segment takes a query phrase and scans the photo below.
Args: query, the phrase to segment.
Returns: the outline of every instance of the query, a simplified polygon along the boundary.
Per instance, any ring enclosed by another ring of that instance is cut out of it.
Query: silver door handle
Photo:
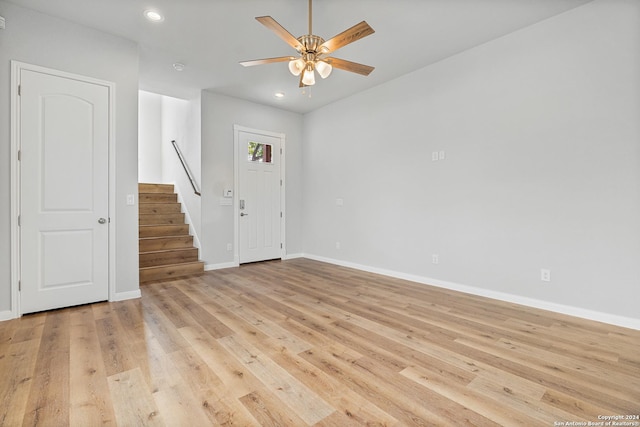
[[[240,215],[241,217],[250,215],[247,213],[241,212]]]
[[[108,221],[104,218],[99,218],[98,221],[99,224],[104,224]]]

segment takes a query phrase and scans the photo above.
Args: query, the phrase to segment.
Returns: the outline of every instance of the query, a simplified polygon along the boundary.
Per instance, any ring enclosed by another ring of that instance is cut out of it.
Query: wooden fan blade
[[[302,49],[302,44],[290,33],[283,27],[274,19],[270,16],[262,16],[260,17],[256,17],[255,19],[272,31],[288,44],[295,49],[300,52]]]
[[[246,67],[265,64],[280,62],[290,61],[296,59],[296,57],[290,56],[286,56],[284,57],[280,57],[260,59],[256,60],[244,61],[240,62],[240,64]]]
[[[318,51],[324,53],[328,53],[336,51],[338,49],[358,40],[374,33],[375,32],[365,20],[359,23],[326,41],[319,47]]]
[[[337,58],[325,58],[324,60],[330,64],[333,67],[367,76],[375,69],[374,67],[341,59]]]

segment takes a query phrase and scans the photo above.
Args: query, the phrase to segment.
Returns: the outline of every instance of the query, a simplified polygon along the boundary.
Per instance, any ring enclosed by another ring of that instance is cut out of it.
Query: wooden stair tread
[[[168,239],[177,238],[187,238],[192,237],[189,233],[185,234],[176,235],[158,236],[142,237],[138,239],[147,241],[154,240]]]
[[[177,202],[173,202],[171,203],[146,203],[140,204],[139,209],[139,214],[166,214],[181,213],[181,204]]]
[[[145,238],[139,239],[139,252],[146,252],[154,250],[185,248],[193,247],[193,237],[189,235],[183,236],[162,237],[152,238]]]
[[[140,224],[139,228],[147,229],[155,227],[189,227],[188,224]]]
[[[183,212],[163,213],[151,213],[139,212],[139,215],[142,216],[148,217],[155,216],[183,216],[184,214]]]
[[[144,225],[168,225],[172,224],[176,225],[180,224],[180,225],[184,224],[185,218],[184,213],[162,214],[150,214],[140,213],[139,216],[139,224]]]
[[[138,183],[138,193],[174,193],[174,184],[162,184],[142,183]]]
[[[197,248],[193,247],[189,247],[187,248],[178,248],[170,249],[156,250],[150,251],[140,252],[140,254],[154,254],[170,252],[183,251],[187,251],[195,249],[197,250]]]
[[[149,203],[173,203],[177,202],[177,194],[173,193],[139,193],[138,201],[140,205],[145,205]]]
[[[199,265],[204,266],[204,262],[200,261],[194,261],[190,262],[180,263],[167,264],[167,265],[148,267],[140,268],[140,270],[149,270],[160,269],[164,267],[184,266],[191,265]]]
[[[144,267],[140,268],[140,282],[143,283],[156,280],[171,279],[178,277],[200,274],[204,272],[204,263],[201,261],[197,261],[193,262],[190,262],[149,267]]]
[[[166,250],[142,252],[139,253],[139,263],[140,268],[181,264],[194,262],[198,262],[198,249],[194,247],[185,248]]]
[[[189,235],[189,224],[156,224],[154,225],[139,225],[139,238],[158,237],[166,236]]]

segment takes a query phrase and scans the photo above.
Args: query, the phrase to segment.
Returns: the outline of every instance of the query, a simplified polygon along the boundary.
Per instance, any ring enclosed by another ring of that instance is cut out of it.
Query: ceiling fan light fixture
[[[304,72],[302,80],[302,83],[307,86],[311,86],[315,84],[315,74],[313,70],[312,66],[308,66],[306,70]]]
[[[302,58],[298,58],[298,59],[291,60],[289,63],[289,69],[291,73],[295,76],[299,76],[304,69],[306,64]]]
[[[326,78],[331,74],[332,70],[332,66],[328,63],[320,60],[320,61],[316,61],[315,68],[322,79]]]

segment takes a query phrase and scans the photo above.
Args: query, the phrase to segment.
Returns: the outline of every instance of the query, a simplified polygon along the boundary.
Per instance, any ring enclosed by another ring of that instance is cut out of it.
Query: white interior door
[[[99,301],[108,299],[109,213],[109,187],[108,183],[110,87],[43,72],[21,69],[19,76],[21,91],[19,102],[20,193],[20,278],[21,284],[20,301],[21,313],[27,313]]]
[[[237,141],[239,177],[237,198],[239,221],[239,243],[238,254],[240,263],[244,263],[281,258],[281,138],[272,136],[240,131]]]

